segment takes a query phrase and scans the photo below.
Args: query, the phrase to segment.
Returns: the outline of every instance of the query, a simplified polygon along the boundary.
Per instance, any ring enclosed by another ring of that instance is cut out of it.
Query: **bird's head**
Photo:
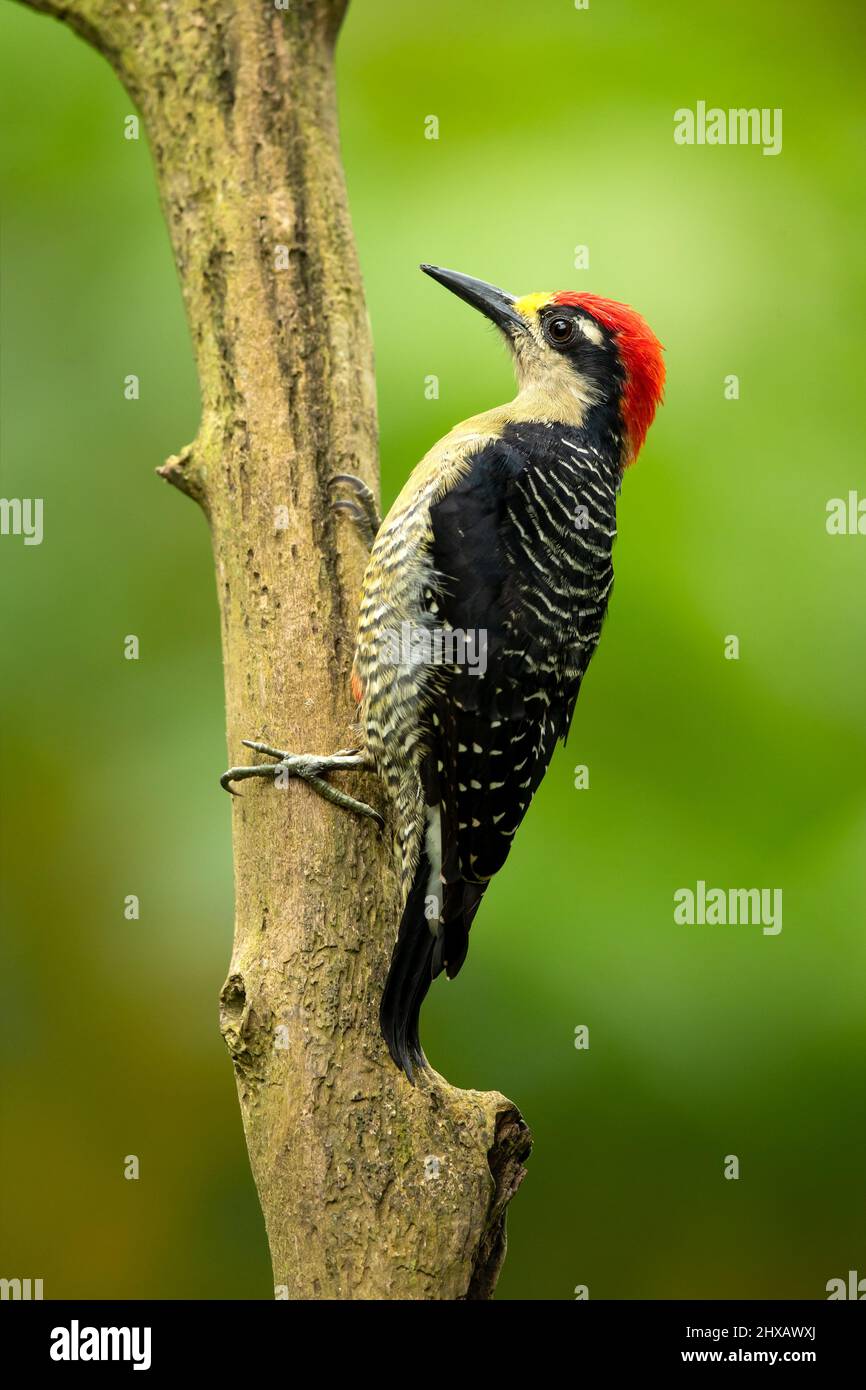
[[[461,273],[425,264],[420,269],[487,316],[503,332],[513,352],[521,396],[537,405],[541,417],[587,424],[591,411],[601,412],[621,439],[623,464],[635,461],[664,392],[665,370],[661,345],[643,318],[632,307],[588,293],[574,292],[537,293],[519,297]]]

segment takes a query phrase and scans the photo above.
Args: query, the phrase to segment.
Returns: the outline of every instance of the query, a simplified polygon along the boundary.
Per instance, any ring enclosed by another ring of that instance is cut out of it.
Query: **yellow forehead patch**
[[[516,300],[513,307],[523,316],[529,320],[553,298],[553,292],[539,292],[526,295]]]

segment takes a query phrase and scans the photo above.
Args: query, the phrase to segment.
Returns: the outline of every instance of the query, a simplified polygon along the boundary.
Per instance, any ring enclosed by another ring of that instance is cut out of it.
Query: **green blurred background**
[[[345,161],[377,353],[385,502],[445,428],[511,392],[507,357],[480,320],[416,272],[421,259],[459,268],[519,291],[578,287],[634,302],[667,345],[668,400],[622,493],[615,601],[567,749],[559,752],[507,866],[487,896],[459,982],[433,990],[423,1021],[430,1058],[456,1084],[501,1089],[520,1105],[536,1136],[528,1178],[509,1215],[509,1252],[498,1297],[567,1299],[584,1283],[594,1298],[815,1297],[852,1267],[866,1276],[864,934],[866,537],[827,536],[826,502],[866,483],[862,459],[864,118],[861,5],[742,0],[719,7],[637,0],[576,11],[569,0],[402,3],[354,0],[338,54]],[[195,508],[155,478],[153,467],[196,435],[199,397],[187,330],[146,144],[122,138],[130,103],[105,61],[56,23],[6,3],[0,16],[5,224],[3,495],[45,498],[45,541],[39,548],[4,537],[3,735],[5,914],[2,1276],[43,1277],[46,1297],[272,1297],[269,1261],[215,1005],[231,942],[230,809],[214,778],[226,763],[218,626],[208,533]],[[674,146],[673,111],[697,102],[784,109],[784,152]],[[672,893],[701,879],[722,886],[783,888],[785,928],[675,926]],[[124,401],[122,378],[140,375],[141,400]],[[140,636],[141,660],[123,660],[125,634]],[[723,1179],[724,1155],[740,1156],[740,1181]],[[125,895],[140,895],[141,920],[124,920]],[[123,1180],[123,1157],[140,1157],[140,1181]],[[740,661],[723,659],[725,635],[739,635]],[[590,247],[590,270],[574,270],[575,245]],[[590,1050],[574,1050],[576,1025],[590,1026]],[[740,400],[723,398],[727,374],[740,376]],[[590,789],[573,789],[577,763],[589,765]],[[428,373],[440,376],[439,400],[423,395]],[[440,118],[439,141],[423,138],[429,114]]]

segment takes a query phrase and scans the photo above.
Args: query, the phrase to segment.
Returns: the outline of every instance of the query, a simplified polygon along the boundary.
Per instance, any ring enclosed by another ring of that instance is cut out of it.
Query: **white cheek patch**
[[[596,346],[601,346],[604,341],[604,336],[601,330],[595,322],[589,319],[582,317],[578,317],[577,322],[580,330],[586,338]]]

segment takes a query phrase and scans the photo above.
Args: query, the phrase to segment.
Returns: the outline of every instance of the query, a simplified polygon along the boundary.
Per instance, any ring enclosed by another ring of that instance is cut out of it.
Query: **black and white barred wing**
[[[448,629],[469,639],[463,658],[445,668],[432,688],[430,751],[423,770],[427,806],[437,809],[441,848],[442,902],[438,936],[440,963],[454,976],[465,958],[469,928],[488,881],[502,867],[530,801],[542,780],[558,739],[566,737],[585,662],[574,635],[573,565],[565,560],[568,539],[539,526],[537,496],[545,483],[524,451],[499,442],[485,446],[475,457],[465,478],[432,508],[432,561],[438,584],[431,602]]]

